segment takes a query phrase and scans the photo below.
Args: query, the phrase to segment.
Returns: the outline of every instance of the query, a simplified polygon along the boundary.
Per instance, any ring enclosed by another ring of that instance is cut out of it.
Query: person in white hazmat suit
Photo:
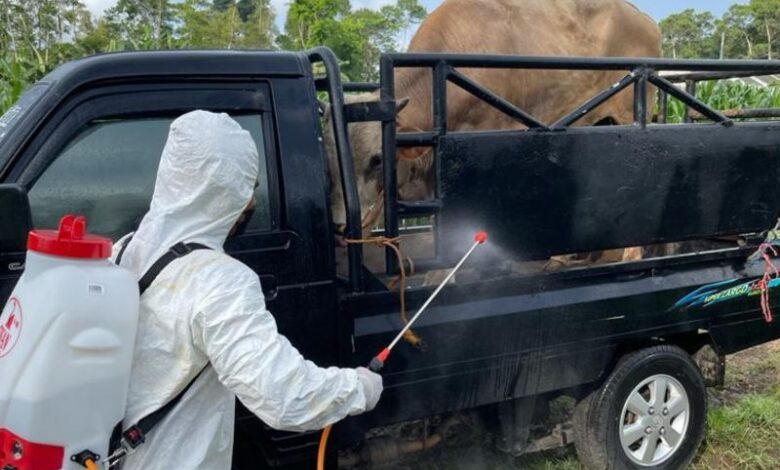
[[[273,316],[267,311],[257,273],[224,253],[222,246],[246,211],[253,207],[253,192],[258,176],[258,152],[250,134],[227,115],[195,110],[178,118],[172,124],[159,166],[151,207],[123,252],[120,265],[134,271],[139,278],[170,248],[180,242],[198,243],[211,248],[195,251],[168,264],[141,298],[139,322],[125,420],[125,427],[162,407],[198,377],[175,408],[146,436],[146,442],[124,459],[123,470],[188,469],[229,470],[232,456],[235,397],[272,428],[289,431],[314,430],[374,408],[382,392],[382,377],[366,369],[321,368],[306,359],[278,332]]]

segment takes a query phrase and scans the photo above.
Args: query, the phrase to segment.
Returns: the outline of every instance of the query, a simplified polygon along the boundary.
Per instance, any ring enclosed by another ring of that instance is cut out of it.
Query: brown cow
[[[546,56],[585,56],[658,57],[661,52],[661,31],[652,19],[624,0],[447,0],[422,23],[410,44],[409,52],[443,52]],[[622,78],[626,72],[562,71],[540,71],[497,69],[460,69],[469,77],[546,123],[551,123],[571,112],[588,99]],[[364,212],[376,204],[382,189],[381,132],[379,123],[356,123],[349,126],[361,203]],[[396,73],[396,95],[399,99],[398,125],[400,130],[430,130],[433,124],[431,105],[432,83],[429,69],[398,69]],[[450,130],[524,129],[523,125],[451,84],[448,88],[448,126]],[[421,199],[431,195],[431,154],[423,149],[401,149],[399,153],[399,194],[402,199]],[[583,118],[578,124],[582,125],[631,123],[633,119],[632,91],[626,90]],[[326,146],[329,152],[334,183],[331,201],[335,225],[343,226],[345,217],[331,128],[326,125]],[[358,96],[353,101],[378,100],[378,94]],[[631,250],[634,258],[639,250]]]

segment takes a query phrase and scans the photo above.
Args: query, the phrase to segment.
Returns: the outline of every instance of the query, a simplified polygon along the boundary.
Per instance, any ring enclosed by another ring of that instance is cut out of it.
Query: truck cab
[[[173,119],[191,110],[202,109],[228,113],[252,134],[260,154],[260,180],[256,191],[257,209],[245,234],[232,242],[227,251],[253,269],[259,275],[269,309],[274,313],[280,329],[306,357],[322,365],[342,363],[334,261],[333,231],[329,221],[327,162],[323,152],[311,65],[303,54],[266,52],[187,52],[122,53],[91,57],[62,66],[31,88],[4,116],[0,124],[0,182],[22,186],[29,196],[33,227],[54,228],[63,214],[75,213],[87,216],[90,231],[115,239],[133,231],[149,207],[159,160]],[[24,247],[9,243],[0,255],[0,299],[4,304],[24,266]],[[23,216],[2,223],[4,230],[25,231]]]

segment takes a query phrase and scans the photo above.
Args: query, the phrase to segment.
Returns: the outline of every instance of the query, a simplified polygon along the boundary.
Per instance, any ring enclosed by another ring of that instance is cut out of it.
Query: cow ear
[[[397,101],[396,102],[396,114],[400,113],[409,103],[410,102],[410,98],[408,97],[404,97]]]

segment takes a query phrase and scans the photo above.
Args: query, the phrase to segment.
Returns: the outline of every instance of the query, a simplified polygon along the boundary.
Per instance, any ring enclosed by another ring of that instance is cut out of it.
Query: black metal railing
[[[333,126],[342,187],[346,209],[346,228],[345,235],[351,239],[358,239],[362,237],[360,200],[355,177],[354,162],[348,135],[347,122],[345,115],[343,89],[340,73],[336,56],[329,48],[319,47],[306,52],[311,64],[320,63],[325,67],[326,77],[318,80],[318,86],[328,92],[331,105],[330,109]],[[362,290],[362,278],[361,274],[363,253],[360,245],[354,244],[348,246],[349,283],[351,291],[358,292]]]
[[[351,238],[361,238],[361,211],[347,126],[349,122],[380,121],[382,126],[382,146],[384,158],[385,237],[398,237],[401,219],[437,216],[441,212],[439,139],[448,133],[447,86],[450,82],[535,132],[563,132],[619,93],[633,87],[634,127],[641,130],[648,125],[647,88],[650,83],[659,89],[659,124],[666,121],[669,96],[679,99],[686,106],[685,121],[689,123],[696,119],[707,119],[727,127],[733,125],[732,118],[757,118],[780,117],[780,110],[747,110],[741,113],[722,113],[696,98],[696,85],[701,81],[753,76],[780,73],[780,61],[764,61],[668,60],[648,58],[574,58],[426,53],[384,54],[380,61],[380,84],[366,83],[341,83],[336,57],[328,48],[317,48],[306,52],[310,62],[323,64],[327,76],[315,78],[317,89],[327,91],[330,97],[332,118],[347,216],[346,235]],[[576,109],[551,124],[546,123],[462,73],[459,68],[549,70],[626,71],[626,75],[616,83],[587,100]],[[396,68],[426,68],[432,72],[432,95],[433,129],[417,132],[396,133],[395,72]],[[428,201],[402,202],[398,201],[396,147],[432,147],[436,171],[434,199]],[[356,292],[362,290],[362,246],[349,245],[349,287]],[[345,106],[343,92],[373,92],[379,89],[379,101],[374,103],[359,103]],[[438,244],[435,240],[436,252],[432,260],[416,262],[417,268],[441,267]],[[398,267],[395,255],[388,249],[386,260],[386,274],[397,273]],[[660,72],[681,72],[665,78]],[[434,237],[438,241],[437,224],[433,223]],[[677,83],[686,83],[685,89],[678,87]]]
[[[696,98],[696,82],[702,80],[729,78],[735,75],[750,76],[780,72],[780,61],[766,61],[667,60],[648,58],[575,58],[448,54],[383,54],[380,64],[380,99],[388,109],[395,101],[395,69],[400,68],[426,68],[432,71],[432,90],[433,128],[429,131],[396,134],[395,115],[385,114],[382,120],[383,137],[385,204],[385,236],[396,237],[399,233],[399,220],[405,217],[436,216],[441,210],[438,139],[448,133],[447,98],[447,84],[451,83],[536,132],[564,131],[624,90],[633,86],[634,126],[642,130],[647,126],[650,113],[647,106],[648,83],[658,88],[662,96],[661,111],[665,121],[669,95],[678,99],[686,105],[686,122],[693,122],[689,109],[695,110],[700,116],[727,127],[734,125],[731,118]],[[626,71],[627,75],[613,85],[587,100],[582,105],[554,123],[547,124],[463,74],[457,68],[556,70]],[[436,171],[434,200],[409,203],[398,202],[396,170],[396,147],[432,146]],[[664,71],[677,71],[695,75],[685,77],[688,87],[680,89],[675,82],[660,75]],[[440,266],[437,229],[434,225],[436,253],[435,259],[416,263],[419,268]],[[388,249],[386,260],[387,274],[394,274],[398,269],[396,259]]]

